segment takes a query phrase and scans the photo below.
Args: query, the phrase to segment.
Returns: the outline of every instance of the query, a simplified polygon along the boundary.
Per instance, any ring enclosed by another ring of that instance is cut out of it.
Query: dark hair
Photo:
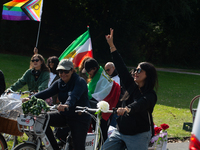
[[[47,65],[52,73],[57,74],[58,74],[58,73],[56,69],[59,63],[59,61],[58,57],[54,56],[52,56],[48,58],[47,61]],[[54,63],[54,64],[53,68],[50,68],[50,62]]]
[[[158,88],[158,80],[156,68],[155,69],[154,65],[148,62],[142,62],[138,64],[141,68],[143,70],[146,72],[146,77],[144,87],[145,87],[145,91],[151,90],[155,88],[156,92]]]
[[[42,55],[38,54],[34,54],[31,59],[31,60],[36,57],[38,57],[42,63],[41,66],[41,71],[48,71],[49,73],[49,69],[45,63],[45,61]],[[30,68],[32,69],[33,68],[32,65],[32,61],[30,61]]]

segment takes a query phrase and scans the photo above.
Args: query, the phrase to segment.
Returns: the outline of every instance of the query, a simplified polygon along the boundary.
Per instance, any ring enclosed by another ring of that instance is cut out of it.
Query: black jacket
[[[70,80],[66,83],[60,79],[56,80],[49,88],[39,93],[35,94],[35,97],[45,99],[52,96],[56,94],[58,94],[58,98],[61,103],[69,105],[69,112],[61,112],[61,114],[66,115],[71,115],[69,116],[77,115],[77,113],[75,113],[75,107],[77,106],[90,107],[89,103],[88,94],[88,90],[86,81],[75,73],[73,73]]]
[[[152,90],[148,91],[143,88],[139,89],[137,85],[134,81],[134,79],[130,74],[122,59],[120,55],[116,50],[115,52],[111,53],[113,58],[113,61],[119,74],[121,80],[122,80],[123,84],[127,90],[125,93],[126,96],[123,96],[122,101],[122,107],[127,107],[131,108],[131,110],[129,114],[129,116],[120,116],[117,120],[117,127],[120,133],[127,135],[134,135],[140,133],[145,132],[150,130],[150,121],[152,126],[152,132],[153,130],[153,124],[152,115],[153,109],[157,101],[157,96],[154,90]]]

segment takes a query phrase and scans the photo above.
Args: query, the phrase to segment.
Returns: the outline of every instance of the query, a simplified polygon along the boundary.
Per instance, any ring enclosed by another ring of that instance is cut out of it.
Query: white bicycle
[[[48,113],[42,113],[44,114],[41,114],[35,118],[34,116],[30,114],[26,115],[22,114],[18,117],[17,121],[18,123],[18,127],[20,131],[25,132],[28,137],[28,140],[14,147],[14,150],[45,150],[43,149],[49,150],[53,150],[53,149],[45,133],[49,119],[50,119]],[[97,117],[91,113],[95,113],[98,109],[94,109],[86,107],[82,107],[78,106],[75,108],[77,108],[76,112],[79,113],[86,113],[90,115],[96,122],[96,127],[94,132],[92,133],[88,133],[86,139],[86,149],[89,150],[96,150],[98,146],[98,144],[102,144],[99,139],[100,139],[101,130],[99,125],[100,119],[100,114],[97,114]],[[69,133],[65,143],[61,149],[64,150],[68,150],[70,149],[70,145],[71,133]],[[56,105],[55,105],[50,108],[55,111],[56,107]],[[113,113],[113,110],[109,110],[105,113]],[[47,114],[47,118],[46,120],[45,116]]]

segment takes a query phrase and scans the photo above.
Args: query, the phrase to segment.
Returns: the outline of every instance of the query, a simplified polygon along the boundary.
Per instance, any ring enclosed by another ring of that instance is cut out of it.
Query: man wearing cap
[[[58,94],[58,98],[61,103],[57,108],[59,112],[50,112],[50,119],[46,132],[45,132],[54,150],[58,150],[59,148],[56,141],[50,126],[59,127],[64,127],[67,125],[70,127],[73,140],[73,146],[75,150],[84,150],[85,148],[85,141],[88,129],[89,129],[90,121],[90,116],[86,114],[78,115],[75,111],[76,106],[89,107],[90,107],[88,97],[88,91],[86,81],[82,78],[78,76],[75,72],[73,65],[73,64],[70,60],[66,59],[62,59],[59,63],[56,70],[58,70],[60,78],[60,79],[57,80],[47,89],[34,95],[35,97],[45,99],[52,96],[56,94]]]
[[[101,66],[100,67],[98,63],[95,59],[91,58],[85,61],[84,66],[83,73],[86,72],[89,74],[89,78],[90,82],[88,84],[88,95],[91,103],[92,102],[96,101],[96,103],[103,100],[108,102],[110,106],[110,110],[111,109],[114,107],[116,107],[117,103],[118,103],[121,90],[119,84],[112,80],[105,72]],[[105,140],[107,139],[107,131],[109,126],[108,121],[111,115],[112,114],[102,114],[101,125],[100,123],[101,127],[104,141]],[[95,107],[97,106],[92,106]]]

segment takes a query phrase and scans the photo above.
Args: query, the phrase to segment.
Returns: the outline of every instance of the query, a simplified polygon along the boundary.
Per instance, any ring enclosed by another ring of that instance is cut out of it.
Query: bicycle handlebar
[[[21,92],[23,91],[16,92],[10,89],[9,89],[4,93],[7,94],[11,93],[24,95],[25,94],[29,94],[33,95],[34,93],[35,92],[27,91]]]
[[[93,112],[94,113],[98,111],[100,109],[90,108],[86,107],[76,106],[77,109],[80,109],[75,111],[76,112],[85,112],[85,111],[89,112]],[[113,110],[109,110],[105,112],[101,112],[104,113],[115,113],[115,111]]]

